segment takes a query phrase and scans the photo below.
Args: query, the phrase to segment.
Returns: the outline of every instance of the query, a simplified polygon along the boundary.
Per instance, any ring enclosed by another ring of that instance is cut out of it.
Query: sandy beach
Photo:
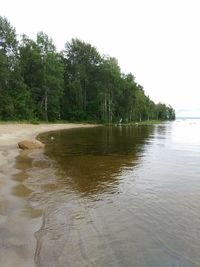
[[[1,124],[0,127],[0,203],[0,231],[1,235],[0,242],[0,267],[29,267],[36,266],[34,261],[35,247],[36,246],[35,241],[34,234],[40,226],[41,222],[41,216],[32,221],[22,215],[22,211],[27,204],[26,201],[26,194],[28,195],[27,189],[25,190],[22,182],[26,173],[16,167],[16,158],[20,156],[20,164],[23,165],[31,164],[31,160],[27,156],[27,152],[19,150],[17,143],[23,140],[31,140],[35,139],[37,135],[44,132],[83,127],[94,127],[94,125],[82,124],[42,124],[38,125],[24,124]],[[20,195],[25,196],[25,197],[18,196]]]

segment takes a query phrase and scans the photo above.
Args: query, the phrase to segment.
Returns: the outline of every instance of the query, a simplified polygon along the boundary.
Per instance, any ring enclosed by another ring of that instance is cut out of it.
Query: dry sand
[[[85,127],[94,127],[94,125],[82,124],[42,124],[38,125],[24,124],[0,124],[0,267],[29,267],[36,266],[34,262],[35,245],[34,234],[37,230],[38,225],[36,220],[33,225],[21,215],[22,207],[26,205],[26,200],[18,198],[13,194],[13,190],[16,186],[16,182],[13,178],[19,171],[16,167],[16,163],[15,158],[21,153],[16,143],[25,139],[32,140],[40,133],[58,130]]]

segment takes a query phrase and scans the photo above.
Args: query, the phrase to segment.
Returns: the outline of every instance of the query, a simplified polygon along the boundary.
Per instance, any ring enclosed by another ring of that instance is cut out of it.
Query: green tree
[[[65,84],[63,104],[63,113],[64,117],[69,118],[71,115],[75,120],[82,119],[80,120],[86,119],[92,115],[91,112],[93,102],[96,96],[96,91],[94,87],[95,81],[95,75],[98,67],[101,61],[101,58],[95,47],[92,46],[78,39],[72,39],[72,41],[66,43],[63,53],[65,68],[65,73],[64,78]]]
[[[117,97],[119,90],[118,90],[120,85],[121,79],[120,67],[118,65],[118,61],[114,58],[108,57],[104,59],[101,65],[99,66],[100,82],[99,86],[101,90],[99,93],[101,110],[101,119],[106,122],[112,122],[115,116],[116,111]]]
[[[51,120],[60,119],[60,111],[61,113],[60,107],[61,103],[60,103],[63,92],[63,88],[64,80],[63,82],[64,74],[64,67],[63,62],[61,56],[57,53],[54,45],[52,39],[48,37],[45,33],[41,32],[37,34],[37,44],[39,48],[42,61],[43,69],[43,78],[42,91],[44,110],[44,116],[46,121]]]
[[[43,64],[42,59],[40,54],[40,50],[36,42],[30,39],[25,35],[23,35],[22,38],[20,45],[19,52],[20,50],[20,68],[22,77],[25,84],[26,85],[31,96],[31,102],[29,107],[32,112],[33,119],[34,118],[42,119],[43,102],[42,100],[43,94],[42,90],[43,82]]]
[[[135,119],[136,96],[137,86],[136,81],[135,83],[135,78],[131,73],[127,74],[128,75],[123,74],[121,80],[121,86],[119,89],[118,99],[117,101],[116,116],[118,117],[120,121],[125,122],[134,121]],[[117,113],[118,111],[118,115]]]
[[[22,74],[25,83],[28,87],[30,92],[32,96],[32,105],[33,113],[36,118],[48,120],[54,120],[60,118],[60,101],[62,96],[63,88],[63,77],[64,69],[63,62],[60,55],[56,51],[52,41],[47,35],[40,31],[37,36],[37,40],[36,42],[30,39],[26,36],[23,36],[20,48],[20,60]]]
[[[0,17],[0,118],[5,119],[22,119],[29,116],[26,108],[29,97],[26,86],[24,85],[23,80],[20,74],[19,67],[18,46],[18,42],[16,38],[15,30],[10,24],[6,18]]]

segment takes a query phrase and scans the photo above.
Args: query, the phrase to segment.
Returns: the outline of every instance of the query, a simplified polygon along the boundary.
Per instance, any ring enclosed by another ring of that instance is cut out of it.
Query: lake
[[[44,154],[40,151],[36,151],[30,154],[31,161],[24,180],[24,185],[29,192],[23,189],[18,195],[27,199],[27,205],[26,216],[33,220],[37,219],[38,227],[35,233],[36,244],[35,257],[35,263],[37,267],[96,266],[107,267],[111,266],[158,267],[187,267],[200,266],[200,120],[180,120],[147,126],[123,126],[84,128],[59,131],[42,134],[38,137],[46,144]],[[22,192],[26,192],[24,196],[22,196]]]

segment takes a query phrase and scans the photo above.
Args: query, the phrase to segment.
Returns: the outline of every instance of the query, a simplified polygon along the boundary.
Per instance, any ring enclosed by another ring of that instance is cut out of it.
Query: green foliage
[[[64,51],[58,54],[52,40],[44,32],[39,32],[35,41],[23,34],[20,42],[17,41],[15,30],[9,23],[6,18],[0,17],[0,120],[27,120],[34,124],[38,124],[41,120],[52,121],[92,121],[110,123],[127,123],[137,121],[164,120],[171,120],[175,119],[175,113],[172,107],[162,103],[156,104],[146,95],[142,86],[136,83],[135,78],[132,74],[122,74],[116,58],[101,56],[95,47],[78,39],[74,39],[66,43]]]
[[[31,95],[32,101],[32,105],[29,107],[32,109],[32,113],[39,119],[46,120],[46,121],[51,120],[60,119],[60,101],[62,96],[64,80],[63,77],[64,71],[64,67],[62,59],[60,55],[56,51],[51,39],[49,39],[47,35],[41,32],[37,36],[37,41],[35,42],[27,37],[28,36],[23,36],[19,49],[20,53],[20,59],[21,73],[24,79],[24,82],[29,89]]]

